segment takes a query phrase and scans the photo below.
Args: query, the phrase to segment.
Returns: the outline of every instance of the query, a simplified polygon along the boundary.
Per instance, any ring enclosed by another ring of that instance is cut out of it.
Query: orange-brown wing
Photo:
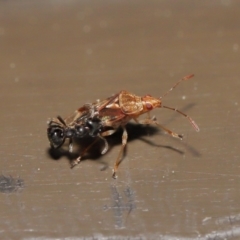
[[[115,102],[118,102],[118,99],[119,93],[116,94],[106,99],[101,101],[96,104],[97,110],[100,111],[106,107],[108,108],[112,108],[113,107],[110,105],[114,105]]]
[[[100,111],[99,112],[99,117],[103,126],[107,126],[115,128],[121,125],[122,124],[124,124],[124,118],[128,117],[122,112],[123,111],[119,108],[105,108]]]
[[[87,108],[83,106],[83,107],[80,108],[76,110],[73,114],[66,118],[64,120],[67,125],[70,125],[74,123],[78,119],[82,116],[86,115],[88,113],[88,109]]]
[[[83,119],[87,117],[91,117],[92,111],[97,112],[99,113],[109,105],[110,109],[113,108],[111,105],[115,103],[113,102],[118,102],[118,95],[120,94],[116,94],[114,95],[101,101],[99,100],[95,102],[91,103],[87,103],[83,106],[76,110],[73,114],[66,118],[64,120],[67,125],[72,125],[70,124],[80,123],[82,120]],[[109,114],[110,118],[114,119],[114,113],[116,117],[118,115],[117,112],[113,113],[108,112],[104,115]],[[118,109],[120,109],[119,106]]]
[[[125,91],[121,91],[119,94],[119,105],[124,114],[130,115],[138,113],[142,111],[143,109],[143,105],[141,99],[141,97],[135,95],[129,92]]]

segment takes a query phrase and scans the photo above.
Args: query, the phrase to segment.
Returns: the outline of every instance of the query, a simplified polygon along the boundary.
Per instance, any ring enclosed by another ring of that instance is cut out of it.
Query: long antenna
[[[189,121],[192,125],[194,129],[198,132],[200,131],[200,130],[198,126],[191,117],[175,108],[173,108],[166,106],[162,106],[162,108],[170,109],[171,110],[175,111],[179,113],[188,119]]]
[[[191,74],[189,75],[188,75],[179,80],[176,84],[172,87],[161,97],[159,98],[161,99],[167,95],[175,88],[183,81],[187,80],[193,77],[194,75],[195,74]]]

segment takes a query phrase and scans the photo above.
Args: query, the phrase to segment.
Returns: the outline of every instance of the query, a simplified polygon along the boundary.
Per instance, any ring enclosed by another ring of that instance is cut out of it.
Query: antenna
[[[65,126],[67,126],[65,122],[62,118],[61,116],[57,116],[57,119]]]
[[[187,80],[195,76],[193,75],[195,74],[191,74],[189,75],[188,75],[184,77],[177,82],[176,82],[174,86],[172,87],[161,97],[159,98],[161,99],[167,95],[175,88],[183,81]]]

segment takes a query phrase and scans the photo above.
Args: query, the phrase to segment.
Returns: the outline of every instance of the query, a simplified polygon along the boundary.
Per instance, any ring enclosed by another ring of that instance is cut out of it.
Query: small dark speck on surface
[[[12,176],[8,176],[0,175],[0,192],[5,193],[10,193],[15,192],[23,188],[24,186],[24,181],[22,179],[18,178],[13,178]]]

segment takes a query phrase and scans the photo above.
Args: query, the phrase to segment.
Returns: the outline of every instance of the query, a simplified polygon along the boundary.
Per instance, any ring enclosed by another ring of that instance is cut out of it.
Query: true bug
[[[67,138],[69,138],[69,151],[72,151],[72,142],[73,138],[83,138],[87,136],[91,136],[95,139],[81,154],[77,159],[72,162],[72,168],[81,161],[81,157],[89,150],[98,139],[103,139],[105,146],[101,153],[103,154],[107,152],[108,148],[108,144],[105,137],[114,134],[119,127],[123,128],[122,145],[113,169],[113,178],[116,178],[116,173],[122,157],[122,154],[127,143],[128,135],[125,126],[131,119],[140,124],[152,124],[161,128],[172,136],[182,139],[182,136],[164,127],[157,122],[155,118],[150,118],[150,111],[156,108],[166,108],[178,112],[189,120],[195,130],[199,132],[199,128],[192,118],[177,109],[162,105],[162,98],[171,92],[180,83],[193,77],[193,74],[184,77],[181,79],[160,98],[156,98],[149,95],[141,97],[133,94],[124,90],[102,101],[97,101],[91,104],[87,104],[75,111],[73,115],[63,120],[61,117],[54,118],[49,121],[47,132],[50,143],[53,148],[58,148],[62,146]],[[149,114],[147,118],[143,120],[138,120],[138,117],[145,113]]]

